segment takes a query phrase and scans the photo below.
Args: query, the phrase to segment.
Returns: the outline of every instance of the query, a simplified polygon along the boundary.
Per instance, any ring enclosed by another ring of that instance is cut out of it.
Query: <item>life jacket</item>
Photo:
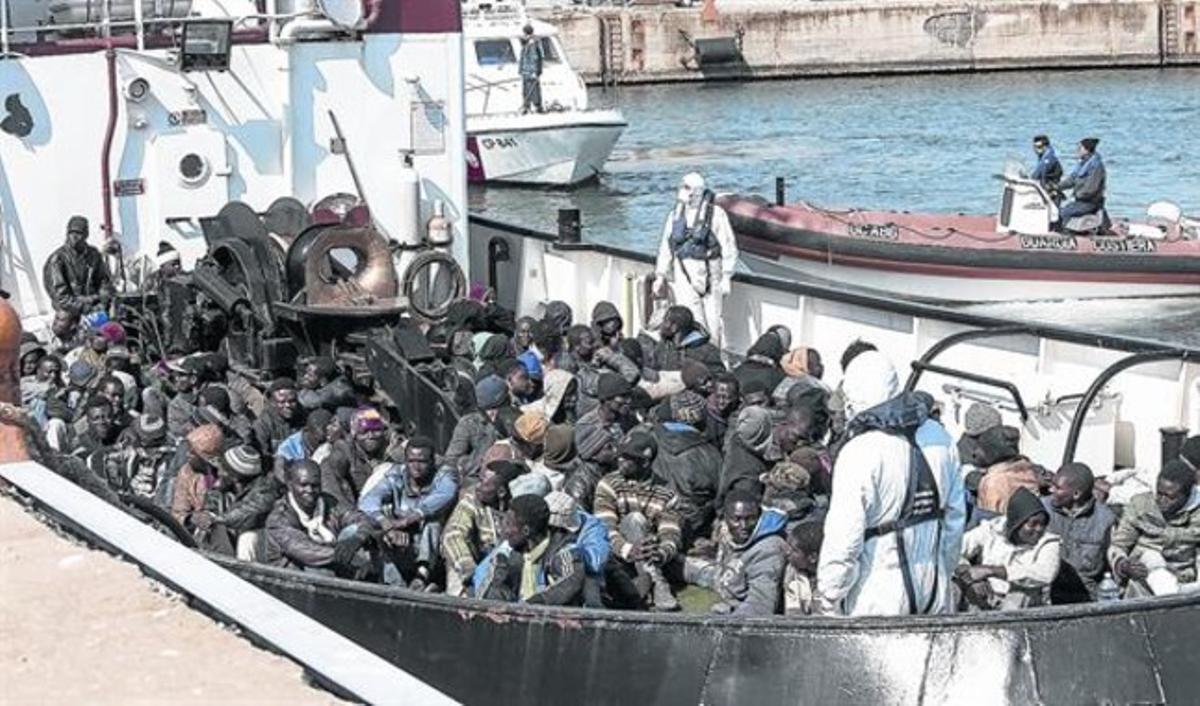
[[[936,478],[915,438],[918,429],[928,416],[928,408],[915,393],[905,393],[900,396],[856,416],[851,422],[847,431],[850,438],[869,431],[880,431],[906,440],[910,453],[906,494],[900,514],[897,518],[866,529],[864,533],[864,541],[896,532],[897,553],[910,614],[925,614],[931,609],[937,593],[936,574],[934,587],[924,605],[918,605],[903,530],[929,522],[938,522],[935,553],[940,545],[943,513]]]
[[[721,246],[711,227],[714,208],[714,195],[712,191],[704,190],[695,224],[690,227],[687,224],[686,208],[679,208],[673,220],[670,238],[670,246],[675,257],[679,259],[688,259],[709,260],[721,257]]]

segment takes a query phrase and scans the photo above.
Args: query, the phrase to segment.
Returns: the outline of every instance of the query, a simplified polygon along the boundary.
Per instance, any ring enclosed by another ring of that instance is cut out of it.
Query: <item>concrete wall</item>
[[[1070,2],[1061,4],[1013,1],[968,5],[939,2],[866,3],[854,2],[719,4],[715,13],[669,7],[636,7],[625,10],[568,10],[537,13],[558,26],[569,58],[590,82],[600,79],[602,67],[602,27],[605,17],[621,24],[623,49],[618,80],[627,82],[890,72],[975,70],[1033,67],[1075,67],[1200,62],[1196,46],[1195,19],[1200,1],[1179,3],[1139,0],[1132,2]],[[683,34],[698,39],[741,35],[745,64],[718,69],[695,70],[694,53]],[[1178,19],[1174,30],[1161,20],[1164,10]],[[1164,27],[1174,32],[1174,38],[1164,35]]]

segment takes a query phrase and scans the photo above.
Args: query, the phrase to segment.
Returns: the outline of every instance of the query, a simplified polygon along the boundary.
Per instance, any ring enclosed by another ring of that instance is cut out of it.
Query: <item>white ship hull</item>
[[[517,114],[469,116],[467,120],[467,145],[468,177],[471,182],[502,182],[551,186],[570,186],[595,178],[602,169],[627,123],[618,110],[590,110],[521,115]]]

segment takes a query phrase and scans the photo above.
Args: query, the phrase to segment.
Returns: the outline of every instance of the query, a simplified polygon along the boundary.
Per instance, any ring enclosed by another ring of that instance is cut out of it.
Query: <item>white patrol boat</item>
[[[468,179],[473,182],[504,182],[568,187],[597,177],[627,124],[619,109],[589,109],[587,88],[567,60],[554,26],[526,16],[522,5],[504,0],[481,2],[471,0],[463,5],[465,95],[466,101]],[[544,66],[540,81],[544,113],[522,113],[523,93],[519,65],[523,28],[531,25],[544,53]]]

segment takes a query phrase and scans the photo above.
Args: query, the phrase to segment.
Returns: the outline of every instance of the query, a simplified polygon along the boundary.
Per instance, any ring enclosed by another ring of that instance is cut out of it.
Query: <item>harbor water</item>
[[[775,176],[786,177],[789,197],[821,204],[919,211],[994,213],[999,203],[999,183],[992,178],[1010,158],[1032,163],[1031,136],[1049,133],[1067,170],[1075,161],[1075,143],[1081,137],[1096,136],[1108,169],[1109,206],[1114,215],[1136,217],[1155,199],[1176,201],[1190,214],[1200,213],[1200,68],[1179,69],[970,74],[635,86],[593,98],[618,103],[629,123],[600,181],[567,192],[509,187],[472,187],[471,212],[536,229],[553,230],[558,208],[579,208],[586,238],[628,246],[652,247],[680,177],[691,170],[702,172],[717,191],[758,192],[773,198]]]
[[[1032,164],[1031,137],[1042,132],[1050,136],[1067,171],[1076,162],[1075,145],[1079,137],[1097,136],[1108,170],[1108,206],[1113,217],[1137,218],[1155,200],[1172,200],[1193,216],[1200,216],[1200,68],[1158,70],[1111,70],[903,76],[625,87],[593,98],[617,103],[630,123],[600,180],[569,191],[498,186],[472,187],[469,206],[474,214],[553,233],[559,208],[579,208],[585,239],[644,250],[654,249],[680,177],[691,170],[703,173],[714,190],[774,195],[775,176],[786,177],[788,201],[804,200],[823,205],[936,212],[995,213],[1000,198],[998,174],[1009,159]],[[1157,339],[1166,331],[1170,340],[1200,345],[1200,303],[1183,301],[1163,308],[1171,314],[1159,322],[1154,304],[1123,304],[1097,308],[1100,319],[1070,307],[1041,306],[1027,311],[1007,304],[1002,313],[1035,321]]]

